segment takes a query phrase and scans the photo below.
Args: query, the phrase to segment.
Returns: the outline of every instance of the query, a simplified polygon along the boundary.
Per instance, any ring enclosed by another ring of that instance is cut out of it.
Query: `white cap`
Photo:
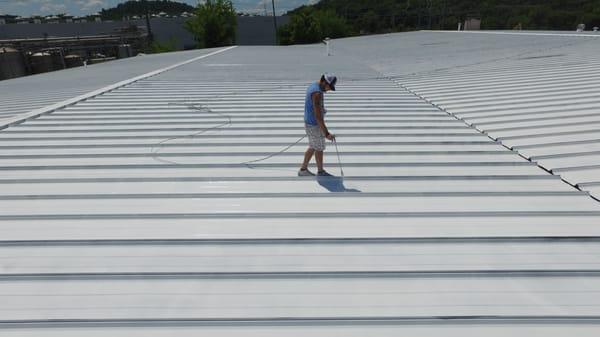
[[[326,73],[322,75],[322,77],[329,85],[334,92],[335,90],[335,86],[337,82],[337,77],[333,74]]]

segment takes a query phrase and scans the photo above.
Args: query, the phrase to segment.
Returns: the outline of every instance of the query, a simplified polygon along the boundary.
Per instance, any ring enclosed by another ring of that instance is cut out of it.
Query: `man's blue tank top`
[[[312,94],[316,92],[320,92],[323,94],[323,92],[320,87],[318,81],[309,86],[306,93],[305,102],[304,120],[306,124],[311,125],[318,125],[317,121],[314,114],[313,103],[312,98]],[[327,113],[324,108],[324,94],[322,97],[322,104],[321,109],[323,116]]]

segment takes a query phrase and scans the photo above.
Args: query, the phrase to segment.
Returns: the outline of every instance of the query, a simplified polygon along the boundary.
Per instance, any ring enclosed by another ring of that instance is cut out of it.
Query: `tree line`
[[[470,18],[481,19],[481,29],[575,30],[578,23],[584,23],[589,28],[600,25],[600,0],[377,0],[322,0],[314,5],[300,7],[286,13],[291,17],[289,23],[278,28],[278,43],[283,44],[302,44],[322,41],[325,37],[336,38],[366,34],[398,32],[425,29],[456,29],[458,24]],[[185,4],[163,0],[161,1],[146,1],[152,12],[163,11],[169,14],[193,10],[194,16],[187,21],[185,26],[194,36],[199,47],[214,47],[235,44],[236,14],[231,0],[208,0],[199,3],[195,9]],[[112,9],[101,11],[102,17],[111,15],[118,17],[145,13],[144,2],[129,1]]]
[[[303,6],[287,13],[291,16],[290,24],[279,29],[279,36],[282,44],[309,43],[320,41],[325,37],[340,37],[367,34],[409,31],[424,29],[457,29],[458,23],[470,18],[481,19],[481,29],[513,29],[517,28],[535,30],[574,30],[578,23],[584,23],[589,28],[600,25],[600,0],[380,0],[376,1],[366,0],[323,0],[313,6]]]
[[[145,16],[147,10],[151,14],[156,14],[163,12],[170,16],[179,15],[184,12],[193,12],[194,7],[184,3],[166,0],[154,0],[140,1],[130,0],[108,9],[101,9],[100,14],[102,20],[121,20],[125,17],[131,17],[136,16],[141,17]]]

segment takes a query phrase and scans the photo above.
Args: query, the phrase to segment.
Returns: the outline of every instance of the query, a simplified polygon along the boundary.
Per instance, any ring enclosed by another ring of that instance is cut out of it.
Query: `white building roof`
[[[114,335],[254,335],[364,336],[365,332],[389,336],[401,334],[430,336],[451,333],[463,335],[531,335],[535,331],[550,336],[597,335],[599,328],[600,203],[459,118],[454,106],[444,107],[434,88],[443,87],[456,100],[469,104],[459,84],[447,85],[443,78],[490,72],[494,64],[510,78],[521,63],[526,71],[548,68],[543,57],[521,60],[523,51],[571,44],[559,53],[579,53],[578,47],[593,54],[595,42],[579,44],[576,37],[546,37],[536,46],[532,36],[487,36],[422,32],[333,41],[334,56],[324,57],[324,46],[238,47],[141,77],[46,114],[41,110],[11,118],[11,122],[43,114],[0,131],[0,273],[0,333],[37,336]],[[303,136],[302,111],[306,86],[324,71],[333,71],[340,77],[336,93],[326,93],[327,123],[338,138],[340,162],[331,143],[326,154],[326,168],[338,177],[322,179],[295,177],[306,144],[305,140],[281,154],[257,163],[244,164],[280,151]],[[493,53],[477,52],[488,45],[509,47],[514,42],[514,56],[502,48],[503,60],[495,60]],[[449,69],[423,74],[440,66],[445,57]],[[473,100],[488,98],[475,86]],[[491,106],[505,108],[501,96]],[[382,49],[367,50],[385,40]],[[555,70],[558,75],[566,63],[558,63]],[[529,89],[544,85],[535,81]],[[468,44],[472,53],[461,50]]]
[[[212,52],[214,49],[199,50],[151,55],[147,55],[124,59],[93,65],[40,74],[8,80],[0,81],[0,125],[7,119],[19,114],[23,114],[39,108],[43,108],[110,85],[162,68]]]
[[[561,177],[574,186],[591,191],[594,197],[600,198],[600,98],[597,94],[600,79],[597,38],[567,40],[557,47],[539,50],[535,49],[512,58],[484,63],[464,69],[448,69],[431,74],[420,74],[403,76],[397,80],[408,88],[512,149],[544,168]]]

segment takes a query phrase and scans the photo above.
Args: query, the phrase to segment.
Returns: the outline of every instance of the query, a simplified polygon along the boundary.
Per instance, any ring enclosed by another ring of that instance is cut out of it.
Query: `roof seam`
[[[0,130],[16,125],[29,120],[65,107],[102,94],[109,91],[117,89],[136,82],[165,72],[190,63],[227,51],[238,46],[231,46],[203,55],[160,69],[126,80],[95,90],[79,96],[44,107],[36,109],[24,115],[20,115],[12,117],[0,122]]]
[[[475,124],[471,124],[462,118],[448,111],[444,108],[436,104],[407,87],[401,83],[398,83],[399,79],[395,80],[390,78],[391,81],[399,86],[405,90],[411,93],[420,99],[428,103],[437,109],[444,112],[450,116],[466,124],[469,128],[473,129],[486,136],[492,141],[497,142],[508,150],[512,152],[525,160],[530,163],[535,165],[549,174],[554,175],[556,170],[549,170],[542,166],[532,160],[532,158],[528,158],[519,152],[509,147],[502,142],[501,139],[491,137],[488,133],[484,131],[479,129]],[[579,191],[583,191],[578,184],[573,184],[566,180],[561,177],[561,180],[566,184]],[[598,202],[600,202],[600,200],[593,195],[592,194],[588,194],[589,197]]]

